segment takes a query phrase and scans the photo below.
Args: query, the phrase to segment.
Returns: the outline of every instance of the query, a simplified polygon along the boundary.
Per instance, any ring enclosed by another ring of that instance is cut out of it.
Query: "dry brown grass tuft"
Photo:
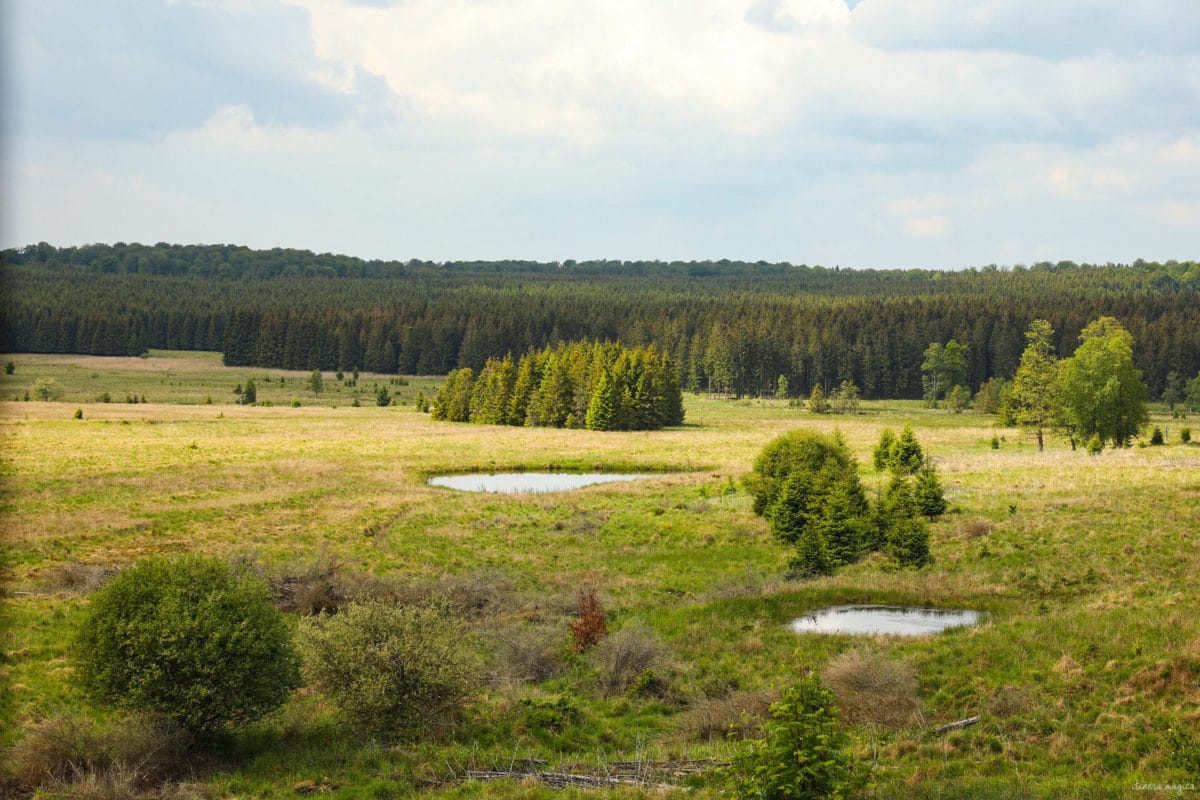
[[[45,790],[75,798],[142,798],[179,796],[167,784],[183,777],[193,770],[194,739],[177,725],[161,717],[138,715],[102,728],[95,722],[74,714],[66,713],[34,723],[8,753],[7,769],[17,787],[27,792]]]
[[[344,564],[323,549],[309,564],[298,564],[283,568],[270,576],[269,581],[276,597],[276,604],[281,610],[308,615],[334,613],[350,599],[346,582],[340,574]]]
[[[1025,691],[1016,686],[1006,685],[998,688],[994,691],[988,705],[988,709],[991,714],[998,717],[1009,717],[1023,713],[1033,708],[1033,703]]]
[[[847,720],[857,724],[876,724],[892,728],[899,728],[922,721],[921,707],[915,670],[910,664],[889,659],[883,654],[860,648],[842,653],[830,660],[823,674],[823,681],[833,692]]]
[[[43,580],[43,586],[48,592],[88,593],[99,589],[118,572],[118,568],[111,565],[101,565],[72,562],[63,565],[47,573]]]
[[[1053,671],[1058,674],[1066,676],[1076,676],[1084,674],[1084,670],[1080,664],[1068,654],[1064,654],[1054,666]]]
[[[497,679],[512,682],[539,682],[553,677],[559,673],[563,665],[562,657],[567,647],[567,634],[565,626],[546,625],[534,627],[513,627],[498,631],[492,635],[497,644],[495,670]]]
[[[723,697],[704,697],[697,700],[679,717],[678,730],[680,736],[687,739],[708,741],[716,738],[745,739],[758,735],[762,725],[769,716],[771,705],[779,699],[779,692],[774,690],[734,692]]]
[[[646,670],[664,668],[669,662],[669,653],[667,647],[647,625],[639,620],[634,620],[614,634],[603,639],[595,646],[592,659],[599,671],[598,684],[604,693],[610,695],[622,693]]]
[[[980,518],[966,521],[962,526],[958,532],[962,535],[971,538],[975,538],[987,535],[992,532],[994,525],[988,520]]]

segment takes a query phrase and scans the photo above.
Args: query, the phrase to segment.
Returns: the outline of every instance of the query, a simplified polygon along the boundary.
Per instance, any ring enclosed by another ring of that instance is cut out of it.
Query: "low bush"
[[[553,733],[561,733],[566,727],[580,719],[581,715],[577,700],[570,693],[545,697],[537,697],[523,698],[519,703],[524,712],[524,724],[529,730],[547,731]]]
[[[350,604],[335,616],[321,615],[301,620],[301,645],[305,658],[305,671],[316,686],[329,696],[349,717],[355,726],[369,733],[409,740],[430,730],[451,723],[476,687],[478,671],[474,653],[469,649],[462,623],[443,607],[395,606],[374,601]]]
[[[669,661],[669,653],[665,645],[646,624],[636,619],[599,643],[593,653],[592,660],[599,672],[598,683],[603,692],[608,695],[620,694],[626,691],[643,672],[665,666]]]
[[[281,705],[299,683],[298,662],[286,622],[272,604],[268,585],[243,570],[237,572],[221,560],[200,556],[186,556],[176,559],[150,558],[121,571],[93,596],[73,646],[78,674],[83,686],[97,699],[122,708],[160,713],[195,733],[210,734],[243,727]]]
[[[271,575],[270,581],[278,607],[285,611],[309,615],[335,612],[350,599],[350,593],[340,573],[344,566],[337,558],[323,551],[310,563],[286,567]]]
[[[723,697],[703,697],[695,700],[687,711],[680,715],[678,723],[679,734],[684,738],[705,741],[717,738],[743,739],[757,736],[769,714],[771,705],[779,700],[780,694],[776,691],[763,690],[754,692],[740,691],[731,693]]]
[[[70,562],[48,572],[44,577],[42,583],[45,589],[52,592],[87,593],[101,588],[119,571],[116,567],[109,565],[98,565]]]
[[[600,642],[608,633],[606,620],[594,589],[588,588],[579,592],[577,606],[576,621],[570,625],[571,639],[571,651],[578,654],[586,652]]]
[[[559,626],[540,626],[536,627],[514,627],[497,632],[493,635],[496,642],[496,674],[500,679],[512,682],[539,682],[557,675],[562,667],[562,657],[567,645],[566,636]]]
[[[885,655],[864,649],[853,649],[831,658],[823,674],[823,682],[832,691],[845,718],[854,724],[876,724],[895,729],[921,720],[921,706],[916,675],[911,665],[889,659]]]

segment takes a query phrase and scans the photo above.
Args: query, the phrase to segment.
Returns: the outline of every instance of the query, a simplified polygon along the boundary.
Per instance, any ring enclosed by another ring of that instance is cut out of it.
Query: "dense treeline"
[[[589,343],[583,342],[528,352],[515,363],[511,356],[489,359],[477,376],[470,366],[452,371],[431,405],[431,417],[449,421],[549,427],[587,428],[593,430],[652,430],[683,423],[684,413],[678,371],[668,355],[651,346],[627,348],[615,343]]]
[[[381,373],[444,374],[466,366],[479,373],[490,359],[578,340],[618,340],[632,347],[654,345],[673,359],[683,388],[741,395],[773,395],[781,374],[794,397],[852,380],[867,398],[923,396],[921,368],[929,343],[954,341],[966,347],[968,389],[1014,373],[1025,344],[1024,332],[1033,319],[1047,319],[1055,329],[1054,349],[1060,357],[1073,351],[1083,326],[1102,315],[1118,318],[1134,337],[1136,362],[1154,396],[1162,392],[1168,372],[1188,376],[1200,373],[1200,262],[1092,266],[1064,262],[1006,269],[991,267],[954,272],[842,270],[784,264],[729,262],[458,262],[384,262],[290,250],[253,251],[242,247],[117,244],[62,249],[43,244],[0,253],[4,292],[0,349],[10,352],[73,352],[110,355],[135,354],[149,348],[220,350],[228,364],[311,370],[355,367]]]

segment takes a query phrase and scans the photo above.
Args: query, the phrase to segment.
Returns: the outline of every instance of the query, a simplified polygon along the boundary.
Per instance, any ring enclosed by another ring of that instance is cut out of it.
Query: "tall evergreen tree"
[[[612,379],[608,369],[603,369],[597,381],[588,408],[586,416],[586,427],[592,430],[609,431],[617,429],[620,416],[618,389]]]

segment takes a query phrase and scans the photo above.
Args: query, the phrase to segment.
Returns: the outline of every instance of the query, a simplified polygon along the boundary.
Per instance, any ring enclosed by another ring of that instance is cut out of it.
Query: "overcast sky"
[[[385,259],[743,259],[863,267],[955,267],[1065,260],[1200,259],[1200,1],[1189,0],[199,0],[2,0],[3,113],[0,117],[0,246],[130,241],[288,246]]]

